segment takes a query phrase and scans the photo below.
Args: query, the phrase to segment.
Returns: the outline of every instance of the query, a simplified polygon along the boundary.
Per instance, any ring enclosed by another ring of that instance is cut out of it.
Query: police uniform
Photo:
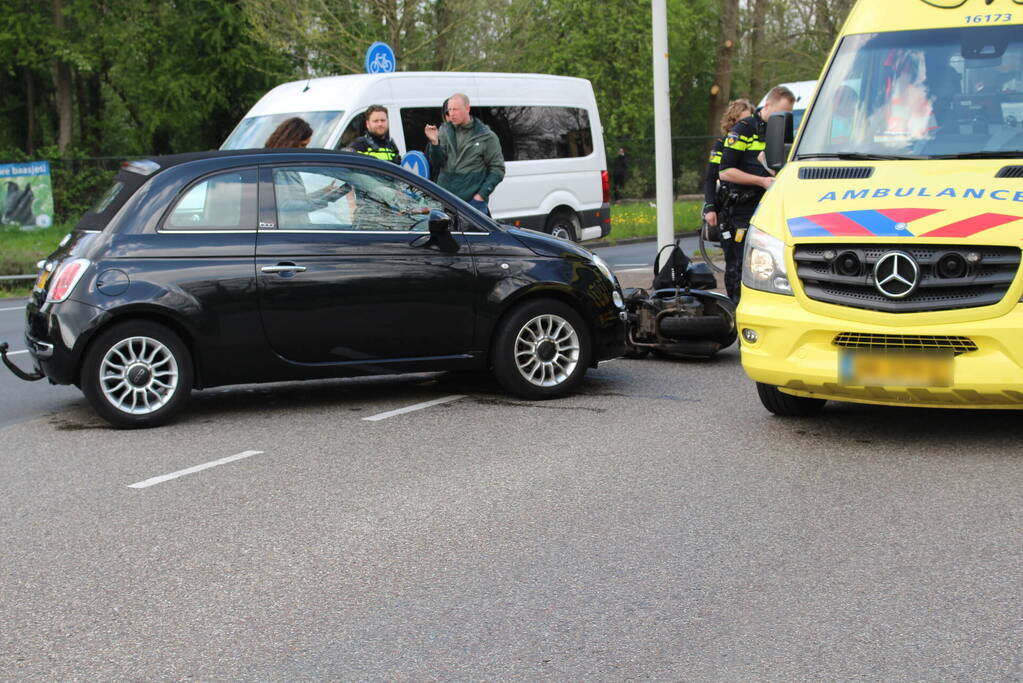
[[[704,180],[704,197],[705,203],[703,209],[703,213],[714,212],[719,212],[721,208],[718,202],[718,192],[719,168],[722,156],[724,138],[719,138],[715,142],[710,154]]]
[[[722,227],[722,246],[726,260],[725,285],[728,296],[738,303],[740,293],[744,239],[750,220],[764,192],[763,187],[726,183],[726,196],[725,207],[728,213],[728,223]],[[759,108],[753,115],[737,122],[724,139],[719,169],[723,171],[730,168],[736,168],[749,174],[764,177],[771,175],[758,158],[765,149],[767,123],[762,119]]]
[[[346,149],[400,165],[401,161],[401,156],[394,142],[390,137],[384,138],[378,138],[369,132],[353,141]]]

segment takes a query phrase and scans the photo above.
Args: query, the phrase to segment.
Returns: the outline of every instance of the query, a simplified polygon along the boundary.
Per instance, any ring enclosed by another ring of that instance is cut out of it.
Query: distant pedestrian
[[[447,121],[439,127],[426,125],[424,131],[429,142],[428,155],[431,165],[439,168],[437,183],[484,213],[490,215],[488,205],[489,197],[504,177],[505,167],[500,144],[496,134],[488,127],[470,114],[469,97],[457,92],[447,99]]]
[[[613,186],[612,191],[614,200],[618,201],[621,195],[621,191],[627,181],[628,171],[628,160],[624,148],[620,147],[614,162],[612,174]]]
[[[343,151],[352,151],[400,165],[401,161],[401,155],[394,141],[389,135],[389,120],[386,108],[381,105],[371,105],[366,109],[365,118],[366,134],[353,140]]]

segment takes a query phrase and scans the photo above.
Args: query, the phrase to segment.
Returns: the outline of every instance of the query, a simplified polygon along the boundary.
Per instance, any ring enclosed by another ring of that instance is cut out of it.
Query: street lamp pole
[[[674,230],[673,215],[674,211],[673,178],[670,121],[668,64],[669,65],[666,0],[652,0],[653,74],[655,144],[655,163],[657,218],[657,238],[658,252],[674,242]]]

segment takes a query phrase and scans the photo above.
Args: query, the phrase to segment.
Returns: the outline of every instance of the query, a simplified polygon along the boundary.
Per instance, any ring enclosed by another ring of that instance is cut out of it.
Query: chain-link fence
[[[621,138],[605,137],[605,146],[609,171],[613,176],[619,148],[624,149],[626,156],[626,181],[618,191],[618,197],[624,199],[653,198],[656,194],[656,180],[655,176],[656,150],[654,138]],[[681,136],[672,138],[671,153],[675,195],[701,194],[710,150],[716,137],[708,136]]]

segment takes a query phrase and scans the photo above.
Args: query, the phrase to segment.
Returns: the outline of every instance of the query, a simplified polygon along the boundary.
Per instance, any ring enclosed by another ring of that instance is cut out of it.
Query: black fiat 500
[[[113,185],[44,264],[27,309],[26,339],[37,368],[21,376],[78,385],[96,411],[115,426],[140,427],[164,423],[185,404],[191,390],[229,384],[422,371],[490,368],[506,391],[529,400],[560,397],[578,385],[587,369],[624,352],[623,300],[615,277],[599,257],[566,241],[496,223],[438,186],[393,165],[355,154],[298,150],[255,150],[171,156],[124,164]]]

